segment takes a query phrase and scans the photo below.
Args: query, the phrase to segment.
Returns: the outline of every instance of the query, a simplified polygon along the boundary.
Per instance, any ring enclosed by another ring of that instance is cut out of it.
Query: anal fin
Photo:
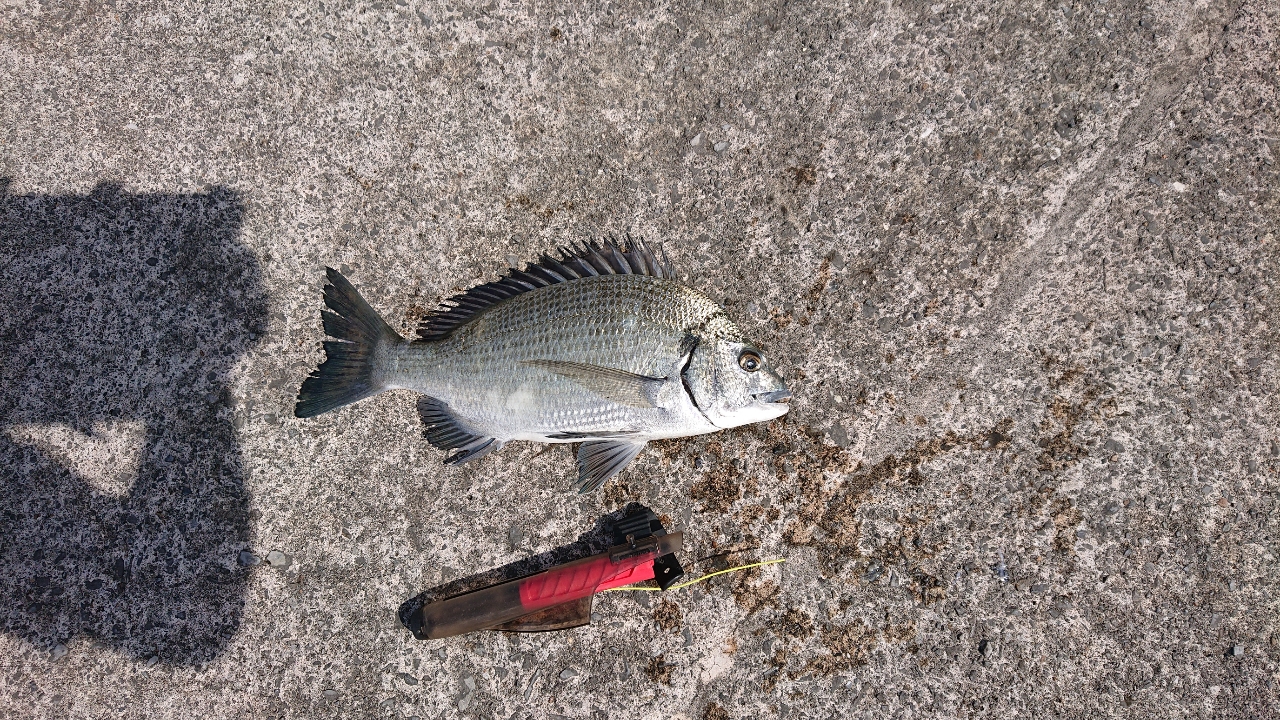
[[[599,488],[603,483],[626,467],[645,447],[647,441],[617,440],[588,440],[579,446],[577,458],[579,477],[575,486],[579,493],[587,493]]]
[[[453,415],[448,405],[430,396],[421,398],[418,404],[418,412],[424,426],[424,437],[436,448],[456,451],[445,459],[445,464],[458,465],[479,458],[502,447],[503,442],[475,431]]]

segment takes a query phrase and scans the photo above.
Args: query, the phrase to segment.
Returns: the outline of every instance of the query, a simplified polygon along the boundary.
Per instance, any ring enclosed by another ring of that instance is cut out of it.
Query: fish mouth
[[[753,398],[760,402],[778,404],[788,404],[792,398],[792,394],[789,390],[783,389],[767,392],[757,393],[753,394]]]

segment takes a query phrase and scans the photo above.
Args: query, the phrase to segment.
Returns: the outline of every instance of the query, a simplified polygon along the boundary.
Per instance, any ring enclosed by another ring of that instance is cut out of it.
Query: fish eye
[[[756,352],[749,350],[745,350],[740,355],[738,361],[741,368],[748,372],[755,372],[759,370],[762,364],[761,358]]]

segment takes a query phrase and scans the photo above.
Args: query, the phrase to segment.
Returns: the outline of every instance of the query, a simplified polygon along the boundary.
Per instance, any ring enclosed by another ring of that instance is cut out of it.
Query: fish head
[[[748,341],[731,337],[703,339],[693,350],[682,376],[686,389],[701,412],[717,427],[727,428],[771,420],[788,412],[791,394],[785,382],[771,366],[760,349]]]

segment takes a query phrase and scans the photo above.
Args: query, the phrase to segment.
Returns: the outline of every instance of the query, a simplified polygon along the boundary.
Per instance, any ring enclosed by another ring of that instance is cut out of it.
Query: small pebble
[[[572,668],[565,668],[559,675],[560,680],[568,680],[578,676],[578,672]]]
[[[327,689],[322,692],[323,697],[327,700],[335,700],[339,696],[339,692],[335,690],[331,689]]]
[[[691,145],[694,147],[698,147],[702,145],[703,141],[703,137],[702,133],[698,133],[691,141]]]
[[[252,552],[247,551],[243,551],[239,553],[238,561],[243,566],[256,566],[261,564],[261,558]]]
[[[468,676],[463,679],[464,685],[468,691],[474,691],[476,687],[476,682],[474,676]]]
[[[266,560],[271,567],[278,568],[286,568],[290,563],[291,559],[288,555],[276,550],[272,550],[267,556]]]
[[[713,147],[714,151],[718,153],[724,152],[728,147],[728,142],[724,141],[720,141],[722,142],[715,143]]]
[[[527,704],[531,696],[534,688],[534,684],[536,681],[540,672],[540,668],[535,668],[526,687],[524,694],[524,700]]]
[[[1244,655],[1244,646],[1236,644],[1230,647],[1226,654],[1229,657],[1238,657]]]
[[[64,644],[57,644],[50,653],[51,661],[56,662],[68,654],[68,650]]]
[[[847,433],[841,424],[835,423],[827,432],[828,436],[837,447],[846,448],[850,445],[850,439]]]
[[[417,678],[412,675],[408,673],[401,672],[397,674],[407,685],[412,686],[416,686],[419,682]]]

